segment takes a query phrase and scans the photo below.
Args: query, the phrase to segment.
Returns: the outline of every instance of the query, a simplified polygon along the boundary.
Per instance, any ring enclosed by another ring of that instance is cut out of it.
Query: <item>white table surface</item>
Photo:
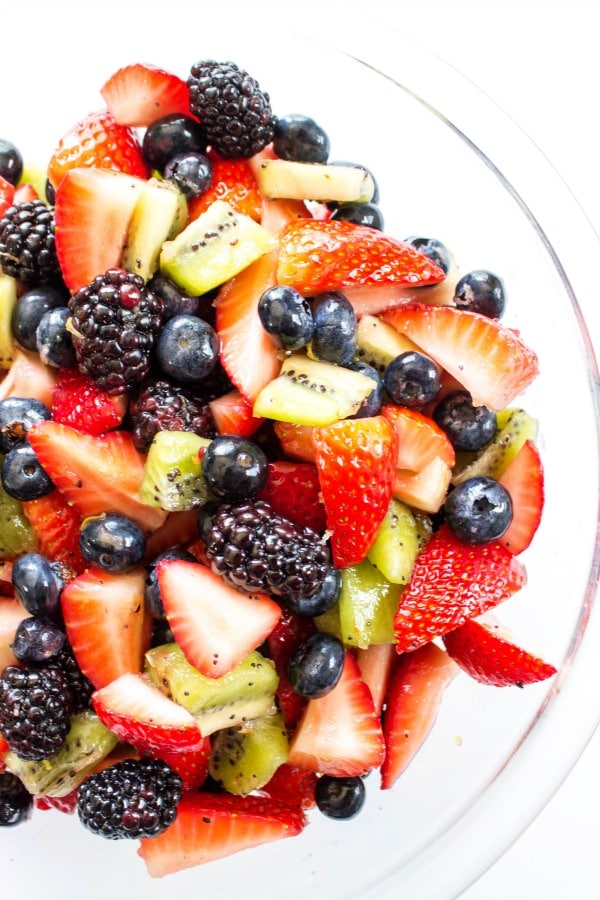
[[[368,8],[429,48],[483,89],[526,131],[566,181],[600,235],[600,53],[597,42],[600,31],[600,1],[571,0],[564,2],[517,0],[506,2],[427,2],[370,3]],[[597,731],[572,772],[538,817],[497,863],[462,895],[460,900],[598,900],[600,896],[600,731]],[[590,689],[600,693],[600,685],[590,685]]]

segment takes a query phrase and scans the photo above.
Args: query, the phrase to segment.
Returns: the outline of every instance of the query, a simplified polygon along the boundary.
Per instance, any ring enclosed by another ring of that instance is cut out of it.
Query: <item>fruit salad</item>
[[[205,59],[180,74],[134,62],[107,76],[98,100],[57,142],[43,168],[24,158],[8,135],[0,143],[0,826],[15,826],[50,808],[71,816],[100,839],[133,841],[150,877],[159,877],[302,832],[316,815],[345,820],[360,814],[368,791],[391,790],[427,738],[452,679],[470,678],[494,688],[522,686],[553,677],[555,666],[529,651],[502,624],[500,606],[527,583],[523,555],[535,538],[544,506],[544,469],[536,440],[538,424],[518,399],[539,374],[536,354],[505,321],[507,290],[500,274],[481,269],[464,273],[441,235],[389,235],[376,175],[359,162],[332,161],[326,127],[302,112],[280,117],[256,78],[233,63]]]

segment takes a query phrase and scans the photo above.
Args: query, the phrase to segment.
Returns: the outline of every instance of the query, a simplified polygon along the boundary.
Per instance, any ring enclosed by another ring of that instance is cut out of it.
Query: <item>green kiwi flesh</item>
[[[501,411],[498,415],[498,427],[495,437],[480,451],[476,455],[459,458],[453,471],[452,484],[456,485],[465,481],[470,478],[480,476],[488,476],[496,479],[500,478],[527,440],[535,440],[538,429],[538,422],[524,410],[519,408],[515,408]]]
[[[145,463],[144,475],[140,489],[140,497],[143,503],[169,511],[177,511],[194,509],[201,506],[211,498],[212,494],[202,473],[200,453],[210,444],[210,440],[189,432],[180,431],[176,432],[159,431],[155,436],[149,448]]]
[[[404,585],[408,583],[415,561],[420,549],[419,530],[416,518],[410,508],[399,500],[392,499],[375,539],[368,554],[368,559],[390,583]]]
[[[272,777],[279,766],[287,761],[289,748],[288,734],[282,713],[278,711],[271,715],[263,716],[249,721],[240,726],[223,729],[213,736],[211,755],[209,763],[209,775],[226,790],[235,795],[244,796],[263,787]]]

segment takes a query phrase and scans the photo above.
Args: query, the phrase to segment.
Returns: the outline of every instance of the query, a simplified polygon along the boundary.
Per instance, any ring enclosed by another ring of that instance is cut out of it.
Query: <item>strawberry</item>
[[[257,648],[270,633],[281,616],[281,607],[264,594],[249,595],[241,593],[224,582],[222,578],[200,563],[177,560],[164,560],[156,567],[158,582],[166,615],[173,634],[189,663],[206,676],[217,678],[225,674],[241,662],[248,653]]]
[[[498,541],[472,546],[458,540],[445,524],[432,536],[416,560],[410,580],[403,592],[394,620],[397,653],[416,649],[434,638],[455,629],[469,618],[477,616],[499,604],[520,589],[527,581],[524,566]]]
[[[281,617],[268,637],[268,643],[269,651],[279,677],[279,682],[276,694],[279,707],[283,715],[286,726],[291,730],[296,727],[306,707],[307,700],[295,691],[292,687],[287,674],[287,667],[292,654],[298,646],[315,632],[316,628],[312,618],[300,616],[283,609]]]
[[[240,212],[260,223],[262,215],[262,201],[257,182],[247,160],[242,158],[231,160],[219,158],[215,152],[209,152],[209,158],[212,164],[213,173],[211,185],[204,193],[190,200],[188,204],[188,215],[189,221],[194,220],[201,214],[216,200],[224,200]]]
[[[67,171],[77,168],[97,168],[111,170],[146,179],[149,175],[149,170],[143,158],[141,148],[134,132],[129,128],[117,123],[112,115],[106,110],[91,113],[72,127],[60,140],[50,159],[47,172],[49,180],[56,190]]]
[[[0,560],[0,599],[3,597],[12,597],[14,593],[12,583],[12,574],[13,562],[9,560]]]
[[[316,805],[315,790],[318,779],[317,773],[284,763],[276,771],[268,783],[261,788],[261,794],[293,808],[310,809]]]
[[[442,458],[436,456],[418,472],[407,469],[397,469],[394,476],[392,493],[395,498],[419,510],[432,514],[438,512],[444,502],[451,479],[452,471]]]
[[[277,514],[289,519],[301,527],[309,527],[319,533],[324,531],[326,526],[325,508],[320,498],[320,485],[318,472],[315,465],[309,463],[277,461],[268,464],[268,473],[266,485],[258,496],[269,503]]]
[[[182,780],[184,790],[197,790],[204,785],[209,772],[209,767],[211,752],[211,743],[210,736],[205,736],[198,745],[190,749],[171,751],[161,747],[159,752],[149,754],[163,760],[179,775]]]
[[[118,427],[122,423],[127,407],[126,396],[113,397],[97,386],[90,377],[81,372],[76,368],[59,370],[53,393],[52,410],[52,417],[54,421],[67,425],[88,434],[98,435]]]
[[[23,502],[23,511],[35,532],[38,540],[40,552],[49,558],[66,564],[77,573],[82,572],[88,565],[81,552],[79,541],[82,517],[79,511],[67,501],[60,491],[54,490],[45,496],[37,499]]]
[[[409,286],[402,284],[386,284],[370,285],[346,288],[344,293],[359,318],[366,314],[377,315],[400,306],[422,302],[428,305],[445,306],[453,304],[456,280],[448,275],[441,282],[424,287],[419,285]]]
[[[0,733],[0,773],[4,771],[5,767],[4,760],[4,756],[7,751],[9,751],[9,746],[4,738]]]
[[[447,466],[453,467],[455,463],[455,451],[447,436],[431,418],[420,412],[390,403],[384,403],[381,409],[381,414],[391,422],[398,436],[398,453],[397,468],[406,469],[416,472],[420,471],[436,457],[441,458]]]
[[[499,322],[480,314],[451,307],[437,307],[415,304],[383,313],[382,318],[415,343],[470,392],[474,403],[496,410],[505,409],[538,375],[538,361],[535,354],[516,333]]]
[[[138,673],[125,673],[92,694],[92,704],[98,716],[105,726],[122,741],[133,746],[141,753],[150,753],[160,756],[163,749],[167,752],[182,752],[198,749],[203,741],[197,722],[186,709],[168,698],[143,675]]]
[[[500,687],[514,685],[519,687],[547,679],[556,674],[556,668],[523,649],[501,634],[497,624],[470,619],[443,637],[444,645],[448,653],[464,671],[481,683]]]
[[[189,103],[189,94],[186,82],[177,76],[159,67],[141,63],[137,63],[121,67],[109,77],[100,90],[109,112],[121,126],[144,127],[167,115],[178,113],[190,116]]]
[[[12,644],[15,634],[16,629],[21,621],[29,616],[27,612],[18,600],[12,597],[0,597],[0,673],[7,665],[13,665],[17,662],[12,650]]]
[[[40,199],[39,194],[35,187],[30,183],[20,183],[15,189],[13,200],[13,204],[28,202],[35,200]]]
[[[57,188],[55,201],[56,249],[63,277],[72,293],[89,284],[98,275],[120,264],[129,224],[137,200],[144,184],[142,179],[105,169],[89,168],[76,168],[68,171]]]
[[[379,719],[375,712],[370,690],[361,678],[357,662],[350,651],[346,651],[345,663],[340,680],[333,689],[323,697],[309,701],[290,744],[287,764],[338,777],[362,775],[381,764],[384,754],[384,740]]]
[[[331,533],[332,554],[336,567],[344,567],[360,562],[367,554],[389,506],[398,451],[398,441],[392,425],[382,415],[369,418],[341,420],[331,425],[313,429],[313,444],[321,489],[327,517],[327,526]]]
[[[34,803],[35,809],[44,811],[53,810],[69,815],[74,814],[77,806],[78,789],[76,788],[64,796],[59,797],[47,796],[42,796],[38,795],[34,797]]]
[[[38,354],[23,350],[17,347],[14,352],[12,365],[0,382],[0,400],[10,397],[27,397],[37,399],[50,408],[52,403],[52,396],[57,374],[56,369],[43,364]]]
[[[285,455],[294,459],[312,463],[316,460],[312,438],[314,427],[284,422],[275,422],[273,427],[282,449]]]
[[[148,536],[146,544],[146,560],[151,561],[162,552],[170,548],[188,543],[197,539],[197,525],[198,513],[196,509],[170,512],[163,524]]]
[[[124,674],[141,672],[143,667],[143,657],[149,643],[149,620],[145,617],[144,598],[146,571],[141,566],[124,573],[114,574],[95,566],[91,567],[66,584],[61,594],[61,606],[68,639],[80,668],[96,688],[102,688]]]
[[[371,228],[341,220],[318,221],[313,218],[290,223],[281,234],[277,280],[279,284],[291,285],[307,296],[330,290],[342,290],[347,287],[388,283],[411,285],[426,285],[442,281],[446,275],[433,261],[410,246]]]
[[[234,389],[210,401],[209,406],[219,434],[235,434],[245,437],[249,437],[255,433],[265,419],[254,416],[252,403],[238,391]]]
[[[509,493],[513,504],[513,518],[509,527],[500,540],[515,556],[528,548],[540,524],[544,502],[544,472],[539,452],[534,443],[528,439],[501,476],[499,480]]]
[[[271,799],[258,796],[236,797],[232,795],[206,792],[192,792],[182,795],[175,820],[163,833],[151,838],[142,838],[138,852],[144,861],[151,877],[161,877],[186,868],[206,863],[258,845],[299,834],[307,823],[302,809],[295,809]]]
[[[66,425],[51,421],[42,421],[31,429],[28,436],[39,460],[57,488],[62,492],[69,503],[74,504],[83,516],[95,515],[110,510],[128,516],[145,530],[152,531],[164,522],[167,513],[157,508],[148,506],[139,500],[139,492],[144,474],[145,458],[135,449],[130,432],[116,431],[99,436],[84,434]]]
[[[15,187],[0,175],[0,219],[9,208],[10,208],[14,201]]]
[[[393,663],[397,657],[394,644],[372,644],[367,647],[356,651],[356,658],[362,678],[371,692],[376,714],[380,715],[382,710]]]
[[[443,650],[431,642],[410,653],[402,654],[397,660],[391,677],[383,720],[383,729],[386,746],[385,758],[381,768],[381,789],[389,789],[407,767],[424,742],[434,723],[445,689],[458,671],[458,667]]]

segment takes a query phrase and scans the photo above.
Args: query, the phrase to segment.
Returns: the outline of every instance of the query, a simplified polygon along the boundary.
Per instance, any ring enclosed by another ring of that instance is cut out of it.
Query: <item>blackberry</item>
[[[70,725],[72,700],[65,676],[56,666],[49,665],[38,668],[11,666],[5,668],[0,679],[0,730],[12,751],[25,760],[37,761],[51,757],[63,747]]]
[[[78,793],[77,811],[82,824],[92,832],[108,839],[153,837],[165,830],[174,820],[182,791],[182,782],[178,776],[164,761],[148,759],[127,759],[90,776],[80,785]]]
[[[149,374],[152,350],[164,319],[164,302],[146,287],[141,277],[116,267],[97,277],[87,286],[81,289],[69,300],[70,330],[79,368],[110,394],[117,395],[127,392],[144,380]]]
[[[280,598],[283,604],[311,596],[318,591],[331,568],[329,548],[321,536],[308,527],[301,528],[275,513],[270,504],[261,500],[249,500],[233,504],[223,504],[217,508],[205,530],[207,555],[213,569],[229,583],[248,592],[262,591]]]
[[[0,826],[12,826],[20,823],[29,817],[33,809],[33,798],[26,789],[18,777],[10,773],[6,772],[0,775]]]
[[[55,232],[54,209],[39,199],[15,204],[9,208],[0,220],[0,265],[5,274],[12,276],[26,286],[41,285],[61,285],[63,281],[55,247]]]
[[[276,121],[271,109],[269,95],[261,90],[255,79],[232,62],[217,62],[211,59],[194,64],[187,82],[190,96],[190,110],[199,119],[206,130],[209,144],[224,158],[250,157],[262,150],[274,137]]]
[[[130,407],[133,440],[138,451],[146,454],[156,433],[160,431],[187,431],[209,439],[216,435],[216,426],[208,403],[195,397],[194,393],[170,382],[165,379],[150,382],[142,387]]]
[[[93,684],[82,672],[76,660],[71,645],[65,642],[61,651],[52,662],[53,666],[60,669],[66,681],[72,700],[72,713],[76,714],[91,709],[91,696],[95,689]]]

